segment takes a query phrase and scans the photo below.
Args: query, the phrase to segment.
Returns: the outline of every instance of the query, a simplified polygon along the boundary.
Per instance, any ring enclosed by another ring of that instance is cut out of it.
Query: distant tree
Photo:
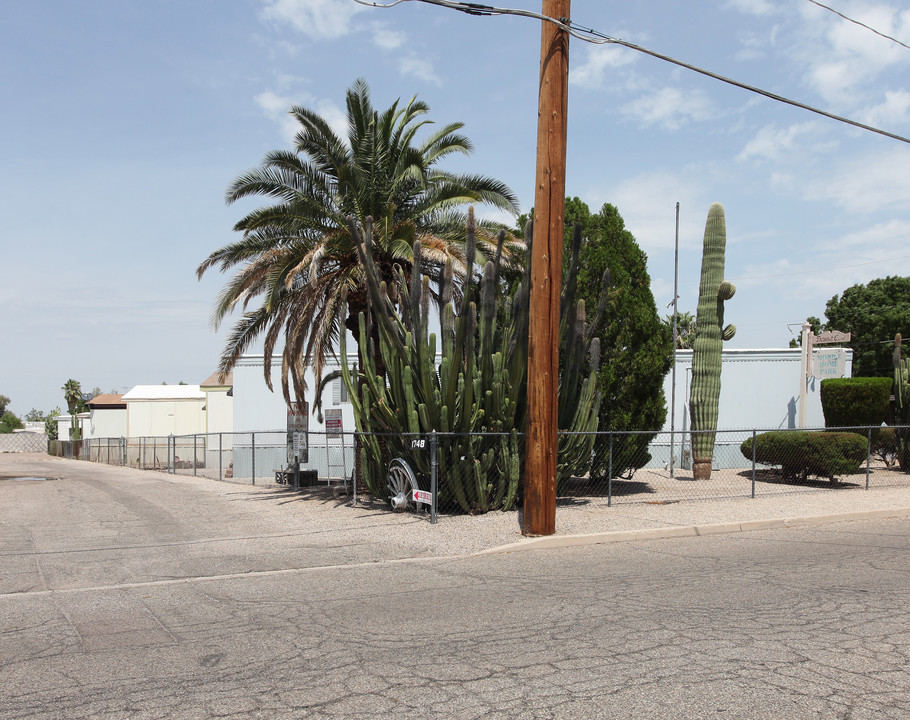
[[[33,408],[25,415],[25,422],[42,422],[47,418],[43,412]]]
[[[853,349],[852,373],[854,377],[890,376],[893,371],[892,357],[894,335],[899,332],[906,338],[910,333],[910,277],[890,276],[872,280],[867,285],[858,284],[831,298],[825,308],[826,322],[816,331],[833,330],[852,333],[851,341],[845,345]]]
[[[696,318],[694,314],[689,312],[684,311],[677,314],[677,326],[676,347],[679,349],[692,349],[696,331]],[[671,336],[674,322],[673,315],[668,313],[663,321],[671,330]]]
[[[586,204],[577,198],[566,200],[566,243],[570,240],[575,221],[582,223],[584,241],[581,250],[578,297],[586,300],[586,311],[594,315],[601,301],[605,302],[605,320],[601,334],[601,367],[598,376],[598,388],[602,395],[599,418],[599,431],[639,430],[658,431],[666,419],[666,403],[663,391],[663,381],[672,364],[672,329],[660,320],[650,286],[646,255],[628,230],[616,207],[606,203],[597,214],[592,214]],[[613,476],[630,475],[650,459],[647,447],[657,432],[613,437]],[[592,475],[606,475],[608,471],[607,440],[605,435],[596,451]],[[603,273],[610,268],[610,287],[603,287]]]
[[[7,411],[0,418],[0,434],[8,434],[17,429],[22,429],[24,425],[21,419],[11,412]]]
[[[6,409],[10,403],[11,399],[4,395],[0,395],[0,417],[6,412]]]
[[[87,411],[87,407],[82,397],[81,386],[79,382],[73,379],[69,379],[61,388],[64,392],[64,396],[71,419],[72,440],[80,439],[80,432],[76,414]]]
[[[56,419],[61,413],[59,406],[53,410],[49,412],[45,420],[45,433],[49,439],[55,440],[58,439],[58,427]]]
[[[809,316],[806,321],[810,324],[810,328],[811,332],[817,335],[822,332],[824,326],[820,319],[814,316]],[[801,330],[800,333],[790,340],[789,345],[790,348],[797,348],[801,347],[802,337]]]

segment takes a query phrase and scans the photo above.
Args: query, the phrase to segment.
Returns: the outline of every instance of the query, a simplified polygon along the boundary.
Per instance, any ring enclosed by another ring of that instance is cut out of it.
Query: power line
[[[807,0],[812,4],[829,11],[850,22],[869,30],[877,35],[900,45],[910,50],[910,46],[899,40],[891,36],[881,32],[870,26],[862,22],[848,16],[835,9],[815,0]]]
[[[831,113],[809,105],[727,77],[640,46],[605,34],[593,29],[581,26],[567,18],[554,18],[531,11],[517,9],[501,8],[470,2],[461,2],[457,0],[397,0],[384,4],[368,0],[353,0],[359,4],[371,7],[390,8],[405,2],[415,1],[439,6],[478,16],[516,15],[553,23],[577,39],[594,44],[609,44],[618,45],[650,56],[776,101],[814,113],[845,124],[909,144],[910,138],[902,136]]]

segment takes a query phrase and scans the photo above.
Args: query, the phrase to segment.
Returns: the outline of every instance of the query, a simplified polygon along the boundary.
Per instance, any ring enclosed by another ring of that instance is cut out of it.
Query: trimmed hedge
[[[856,474],[867,456],[867,439],[855,433],[842,432],[773,431],[756,436],[755,458],[757,463],[782,467],[783,477],[806,479],[809,475],[827,478],[832,481],[839,476]],[[749,438],[740,445],[741,453],[751,462],[753,455],[753,439]]]
[[[872,377],[857,377],[855,378],[834,378],[822,380],[820,384],[820,395],[826,428],[878,426],[886,419],[893,385],[893,378]]]

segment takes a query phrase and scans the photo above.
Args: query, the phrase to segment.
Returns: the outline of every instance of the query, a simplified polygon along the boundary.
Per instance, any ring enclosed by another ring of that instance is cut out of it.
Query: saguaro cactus
[[[726,235],[724,209],[720,203],[713,203],[709,210],[705,229],[699,299],[696,324],[697,332],[694,343],[693,372],[690,396],[690,412],[692,436],[693,472],[695,480],[710,478],[719,404],[722,346],[723,341],[730,340],[735,334],[735,325],[723,326],[725,301],[733,297],[736,286],[723,279],[724,271]]]
[[[910,426],[910,403],[910,358],[902,358],[902,337],[899,332],[895,338],[894,367],[895,424],[899,426],[895,431],[898,459],[901,469],[905,472],[910,472]]]

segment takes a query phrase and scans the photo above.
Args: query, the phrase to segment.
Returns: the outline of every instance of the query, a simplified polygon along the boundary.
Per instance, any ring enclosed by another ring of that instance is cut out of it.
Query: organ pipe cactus
[[[386,366],[386,378],[379,377],[371,353],[364,357],[362,393],[356,394],[356,377],[347,369],[346,348],[342,337],[343,377],[351,396],[358,430],[365,433],[361,458],[366,483],[373,494],[381,494],[384,486],[384,465],[392,457],[405,457],[419,475],[429,476],[429,453],[411,450],[409,433],[446,432],[438,447],[439,499],[441,506],[456,505],[467,513],[513,508],[520,491],[526,401],[529,268],[514,296],[503,293],[499,278],[504,236],[501,232],[495,260],[485,262],[479,281],[474,276],[474,224],[472,211],[468,220],[465,264],[468,271],[459,289],[455,284],[452,260],[447,261],[439,283],[439,335],[429,332],[430,278],[420,274],[419,248],[416,244],[409,278],[401,267],[396,269],[398,307],[393,307],[384,283],[379,283],[370,253],[370,223],[362,230],[351,227],[368,280],[372,318],[378,329],[379,347],[375,349]],[[560,386],[561,429],[595,431],[600,398],[596,390],[598,345],[591,341],[583,304],[565,295],[560,341],[565,353]],[[594,435],[565,435],[559,439],[557,477],[559,487],[571,474],[584,474],[590,461]],[[366,336],[366,317],[360,316],[361,338]],[[386,454],[375,433],[385,433]],[[573,263],[577,274],[578,234]],[[567,288],[574,287],[571,269]],[[437,346],[442,352],[437,364]]]
[[[899,426],[895,431],[898,459],[901,469],[905,472],[910,472],[910,358],[902,358],[902,337],[899,332],[895,338],[894,365],[894,387],[893,392],[895,400],[895,424]]]
[[[692,436],[693,474],[696,480],[710,478],[718,415],[721,381],[722,343],[733,338],[736,328],[732,324],[724,327],[724,304],[735,294],[735,285],[723,279],[724,271],[726,235],[724,209],[720,203],[715,203],[709,208],[704,236],[703,255],[696,325],[698,329],[693,347],[693,371],[690,398],[690,412]]]

